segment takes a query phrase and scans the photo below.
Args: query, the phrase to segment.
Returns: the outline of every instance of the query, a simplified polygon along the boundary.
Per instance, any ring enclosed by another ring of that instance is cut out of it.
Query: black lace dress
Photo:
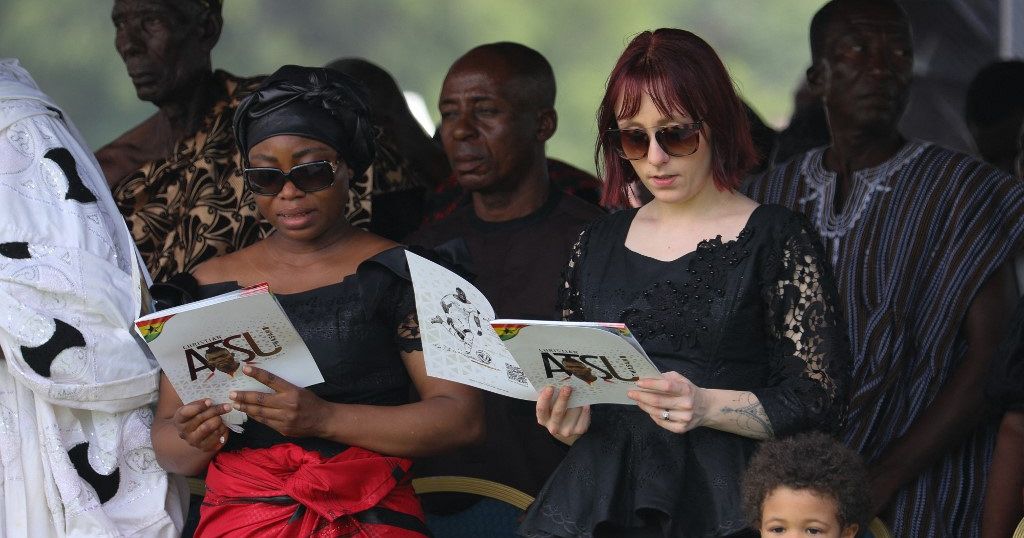
[[[409,403],[411,382],[399,353],[422,349],[416,320],[415,301],[403,247],[396,247],[380,253],[361,263],[354,274],[335,284],[293,294],[275,294],[286,314],[310,350],[326,382],[307,387],[320,397],[330,402],[378,405],[397,405]],[[315,450],[325,457],[331,457],[346,449],[346,445],[319,438],[290,438],[255,420],[246,420],[243,434],[232,434],[223,450],[230,451],[245,448],[267,448],[280,443],[294,443],[308,450]],[[200,299],[239,289],[237,281],[199,286]]]
[[[599,220],[582,233],[566,272],[562,301],[565,319],[626,322],[660,370],[679,372],[700,387],[749,391],[762,403],[776,437],[810,429],[835,430],[840,426],[849,376],[849,345],[836,310],[836,292],[819,242],[800,217],[781,206],[758,206],[737,239],[723,243],[720,238],[701,242],[695,251],[667,263],[631,251],[623,246],[636,210],[622,211]],[[741,476],[758,442],[751,438],[703,427],[681,435],[662,429],[635,405],[594,405],[590,429],[574,445],[530,508],[519,531],[527,537],[592,536],[595,527],[661,529],[656,534],[674,537],[728,536],[745,530],[740,495]]]

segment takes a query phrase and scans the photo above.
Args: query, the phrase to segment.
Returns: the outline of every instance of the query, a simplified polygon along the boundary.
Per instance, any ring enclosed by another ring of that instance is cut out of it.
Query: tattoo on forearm
[[[722,414],[735,420],[737,425],[741,428],[753,433],[762,434],[766,434],[770,437],[774,435],[773,429],[764,408],[754,395],[750,393],[744,393],[734,401],[735,407],[726,406],[721,408]]]

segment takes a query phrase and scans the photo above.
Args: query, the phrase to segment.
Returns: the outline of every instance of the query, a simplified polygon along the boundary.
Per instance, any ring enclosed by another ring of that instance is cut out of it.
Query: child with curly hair
[[[751,461],[745,476],[743,488],[744,507],[753,527],[759,529],[762,536],[780,537],[814,535],[823,538],[853,538],[870,517],[870,501],[866,468],[857,454],[822,433],[809,433],[763,443]]]

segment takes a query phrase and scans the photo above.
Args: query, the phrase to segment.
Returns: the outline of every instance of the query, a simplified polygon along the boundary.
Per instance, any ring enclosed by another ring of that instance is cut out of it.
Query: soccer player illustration
[[[481,311],[469,301],[465,293],[461,288],[457,287],[454,293],[447,294],[441,299],[440,304],[445,316],[438,315],[431,318],[431,323],[440,323],[451,333],[464,343],[464,352],[472,361],[488,366],[492,361],[490,356],[484,349],[474,349],[474,343],[477,337],[482,336],[486,322],[481,320],[482,316]],[[491,330],[488,325],[487,330]]]

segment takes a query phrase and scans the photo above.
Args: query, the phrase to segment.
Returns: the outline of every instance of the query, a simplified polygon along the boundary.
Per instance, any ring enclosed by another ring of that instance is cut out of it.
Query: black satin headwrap
[[[296,135],[320,141],[334,148],[353,172],[353,177],[360,177],[372,163],[374,156],[374,129],[369,120],[370,113],[365,89],[353,79],[339,72],[329,69],[286,65],[264,80],[258,89],[241,101],[234,115],[233,125],[236,142],[244,159],[248,163],[248,151],[256,144],[276,135]]]

